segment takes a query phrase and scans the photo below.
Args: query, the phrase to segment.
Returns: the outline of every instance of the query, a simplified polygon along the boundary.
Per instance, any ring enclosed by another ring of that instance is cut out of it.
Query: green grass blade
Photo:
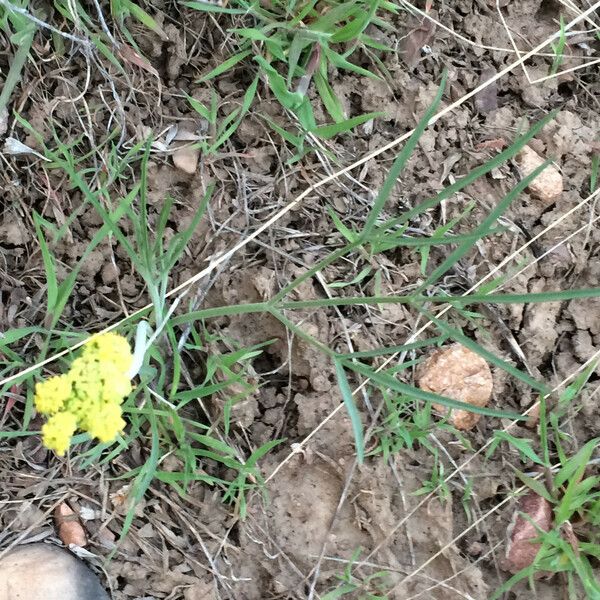
[[[19,43],[13,57],[7,74],[0,93],[0,117],[7,108],[11,96],[14,89],[21,79],[21,72],[27,61],[36,30],[35,25],[27,24],[20,37]]]
[[[34,211],[33,216],[34,225],[41,253],[46,277],[47,287],[47,315],[54,316],[58,297],[58,284],[56,272],[56,267],[54,259],[49,249],[46,239],[42,230],[43,219],[38,213]]]
[[[418,215],[439,204],[444,200],[450,197],[513,157],[556,116],[557,110],[551,112],[529,129],[526,133],[521,136],[509,147],[482,165],[472,170],[469,174],[450,185],[445,188],[435,196],[429,199],[407,211],[397,218],[388,222],[388,226],[396,226],[410,221]]]
[[[461,307],[479,303],[499,304],[528,303],[540,303],[562,301],[567,301],[579,299],[594,298],[600,296],[600,288],[587,288],[589,289],[569,290],[562,290],[546,292],[519,294],[472,294],[460,297],[450,297],[436,296],[427,299],[434,302],[447,302]]]
[[[148,456],[142,467],[134,485],[131,497],[131,505],[125,517],[119,538],[119,542],[125,539],[133,522],[136,507],[145,494],[155,476],[157,470],[159,457],[159,446],[158,423],[150,401],[146,413],[150,427],[150,451]]]
[[[194,1],[189,1],[185,2],[182,2],[183,5],[200,11],[233,15],[243,15],[248,13],[248,10],[244,9],[237,9],[224,7],[214,4],[206,2]]]
[[[197,82],[205,82],[210,80],[218,76],[227,71],[252,54],[252,50],[245,50],[230,57],[222,63],[208,73],[201,77]]]
[[[351,353],[339,354],[340,358],[349,359],[373,358],[386,355],[404,352],[409,352],[418,349],[435,345],[439,345],[446,341],[448,337],[447,335],[442,335],[424,340],[420,340],[406,344],[381,348],[372,350],[355,352]]]
[[[546,160],[543,164],[538,167],[531,173],[520,181],[494,208],[490,213],[475,229],[472,233],[477,237],[472,240],[468,240],[462,243],[436,268],[432,272],[419,287],[417,292],[422,291],[433,283],[437,281],[471,250],[476,241],[488,235],[492,226],[508,208],[512,203],[539,174],[550,164],[551,160]]]
[[[364,438],[362,422],[355,403],[343,365],[339,360],[334,360],[334,364],[339,388],[347,411],[350,419],[354,436],[357,458],[360,465],[364,462]]]
[[[344,113],[340,102],[328,81],[325,75],[323,75],[322,68],[320,67],[318,72],[314,73],[314,83],[325,108],[335,123],[341,123],[346,120],[346,116]],[[320,61],[324,61],[323,56]]]
[[[492,352],[487,350],[465,335],[460,331],[441,320],[435,317],[427,311],[421,309],[422,314],[428,318],[442,333],[476,353],[490,363],[495,365],[521,381],[543,395],[547,395],[550,391],[548,387],[509,363],[503,360]]]
[[[436,111],[445,89],[448,74],[444,72],[438,91],[433,102],[417,125],[413,133],[407,141],[404,147],[395,160],[380,190],[366,221],[361,234],[362,240],[368,240],[371,234],[377,220],[395,185],[400,174],[422,135]]]
[[[344,360],[339,361],[348,369],[353,370],[368,378],[374,383],[384,388],[389,389],[413,398],[427,402],[440,404],[449,408],[459,410],[463,410],[495,418],[504,418],[514,420],[525,420],[529,417],[515,413],[476,406],[432,393],[404,383],[391,376],[384,372],[378,372],[363,363]]]
[[[313,131],[314,134],[323,139],[330,139],[341,133],[346,132],[370,120],[383,116],[386,113],[380,112],[373,112],[353,117],[336,123],[327,125],[319,126]]]

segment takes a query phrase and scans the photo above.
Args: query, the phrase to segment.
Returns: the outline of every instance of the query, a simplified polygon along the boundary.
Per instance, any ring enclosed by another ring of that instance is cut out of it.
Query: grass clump
[[[185,2],[190,8],[213,13],[228,13],[240,26],[231,27],[229,31],[236,43],[236,51],[219,65],[204,75],[200,81],[209,81],[238,66],[247,65],[258,71],[260,78],[266,81],[270,91],[281,105],[295,116],[300,130],[296,133],[287,131],[268,119],[273,128],[302,155],[304,138],[308,133],[324,139],[349,130],[381,114],[371,113],[349,118],[331,84],[333,70],[345,71],[369,78],[380,78],[373,71],[359,65],[356,59],[360,53],[370,56],[378,63],[374,52],[384,52],[390,50],[365,32],[369,26],[386,29],[390,27],[382,15],[397,12],[397,6],[385,0],[333,0],[277,1],[265,3],[257,1],[235,0],[223,8],[203,2]],[[320,101],[333,123],[327,125],[317,124],[308,91],[312,82]]]
[[[497,432],[488,452],[489,456],[505,443],[519,454],[522,462],[533,466],[537,474],[524,472],[519,468],[513,467],[516,475],[525,488],[550,503],[553,516],[549,531],[542,530],[534,520],[538,535],[534,541],[540,547],[532,563],[516,573],[496,591],[492,598],[499,598],[520,581],[527,580],[533,590],[537,575],[559,574],[563,581],[569,598],[579,598],[582,591],[589,598],[600,598],[600,583],[596,577],[595,566],[600,558],[600,477],[596,473],[598,460],[592,458],[600,445],[600,438],[591,439],[574,451],[569,449],[575,441],[562,430],[561,423],[576,396],[592,373],[596,365],[591,365],[559,398],[554,409],[548,412],[546,397],[539,400],[540,410],[538,432],[539,449],[535,449],[530,440],[513,436],[505,432]],[[526,513],[523,518],[532,519]]]

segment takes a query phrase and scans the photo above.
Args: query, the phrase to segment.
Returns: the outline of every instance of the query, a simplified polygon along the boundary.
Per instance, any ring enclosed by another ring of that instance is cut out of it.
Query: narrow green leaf
[[[484,164],[470,171],[469,174],[446,187],[435,196],[406,211],[400,216],[390,222],[389,225],[399,225],[409,222],[418,215],[439,204],[444,200],[452,196],[481,177],[499,166],[507,160],[511,159],[515,155],[556,116],[557,110],[551,112],[533,126],[524,134],[515,140],[511,146],[492,158]]]
[[[274,43],[281,47],[283,44],[281,40],[275,37],[266,36],[264,32],[254,28],[240,28],[236,29],[227,30],[240,36],[253,41],[266,42]]]
[[[420,340],[406,344],[399,345],[364,351],[342,354],[338,356],[349,359],[358,358],[372,358],[385,355],[406,352],[410,352],[417,349],[438,345],[447,340],[447,336],[436,336],[438,337],[429,338],[425,340]]]
[[[11,61],[0,92],[0,116],[7,107],[12,94],[15,88],[21,80],[21,73],[27,61],[36,30],[35,25],[29,23],[21,30],[22,40],[17,46]]]
[[[45,271],[47,287],[47,310],[49,315],[54,315],[56,308],[58,293],[58,283],[56,273],[56,268],[54,259],[49,249],[46,239],[42,230],[42,225],[43,219],[35,210],[33,214],[34,225],[39,244]]]
[[[200,11],[226,14],[233,15],[242,15],[247,14],[248,11],[245,9],[238,9],[223,7],[213,3],[197,1],[186,1],[182,3],[183,5]]]
[[[341,133],[349,131],[362,124],[373,119],[383,116],[386,113],[380,112],[374,112],[353,117],[336,123],[320,126],[319,126],[312,132],[322,139],[329,139]]]
[[[156,418],[152,410],[146,414],[149,418],[150,432],[150,450],[145,462],[142,466],[139,474],[136,479],[131,496],[131,502],[123,523],[120,535],[118,540],[123,540],[127,535],[134,519],[136,507],[145,494],[155,476],[157,470],[159,455],[159,443],[158,428]]]
[[[454,297],[444,300],[443,296],[432,297],[429,299],[435,302],[447,302],[461,306],[466,306],[478,303],[502,304],[525,303],[523,304],[563,301],[580,299],[593,298],[600,296],[600,288],[587,288],[589,289],[569,290],[563,290],[546,292],[519,294],[474,294],[461,297]]]
[[[295,135],[287,131],[278,125],[273,121],[265,117],[265,118],[268,123],[284,140],[290,144],[295,147],[299,147],[302,145],[303,139],[301,136]]]
[[[548,395],[550,391],[547,385],[538,381],[529,375],[505,361],[495,354],[487,350],[465,335],[460,331],[442,320],[435,317],[427,311],[420,309],[423,314],[435,324],[438,329],[455,341],[463,345],[482,357],[488,362],[495,365],[523,382],[538,392],[543,395]]]
[[[327,47],[324,51],[326,57],[330,62],[333,65],[340,69],[342,69],[373,79],[381,79],[380,77],[372,72],[346,60],[342,55],[328,48]]]
[[[189,104],[193,109],[211,124],[214,125],[214,123],[212,120],[212,116],[210,109],[204,105],[199,101],[192,97],[187,94],[185,94]]]
[[[359,283],[364,280],[367,275],[372,271],[372,267],[369,265],[367,265],[351,280],[347,282],[339,281],[341,282],[336,282],[328,283],[327,286],[334,289],[343,288],[347,287],[351,285],[355,285]]]
[[[364,463],[364,439],[362,422],[353,398],[351,390],[345,372],[344,367],[340,361],[334,360],[335,369],[339,388],[350,419],[353,431],[355,442],[357,457],[359,464]]]
[[[366,221],[361,234],[362,239],[368,240],[379,216],[395,185],[400,174],[422,135],[436,111],[444,91],[447,79],[447,73],[444,72],[438,91],[433,102],[415,128],[414,132],[406,142],[404,147],[395,160],[380,190]]]
[[[497,204],[486,218],[477,226],[473,232],[477,236],[477,240],[463,242],[447,257],[441,263],[425,280],[418,288],[417,293],[424,290],[434,282],[439,281],[442,276],[446,273],[462,258],[472,249],[476,241],[488,235],[490,229],[500,216],[507,210],[510,205],[546,167],[550,164],[551,160],[547,160],[526,177],[519,181],[517,185],[505,195],[503,199]]]
[[[311,45],[315,42],[308,40],[299,32],[294,36],[288,49],[287,64],[288,71],[287,82],[288,89],[291,86],[293,78],[297,76],[296,70],[302,54],[306,47]]]
[[[545,486],[541,481],[528,476],[516,469],[514,469],[516,475],[524,485],[530,489],[534,492],[539,496],[545,499],[552,504],[556,504],[556,501],[550,494]]]
[[[126,7],[135,18],[149,29],[157,33],[162,39],[168,39],[167,35],[151,15],[149,14],[139,6],[130,0],[125,0]]]
[[[319,71],[315,73],[313,79],[320,97],[327,111],[336,123],[342,123],[346,118],[343,109],[339,100],[336,96],[325,76]],[[320,60],[324,60],[322,56]]]
[[[357,39],[362,32],[364,31],[371,21],[376,12],[379,8],[380,4],[380,0],[372,0],[368,11],[360,10],[356,11],[353,19],[336,31],[332,37],[332,42],[338,43],[351,41]]]
[[[581,468],[582,464],[585,468],[594,451],[600,442],[600,438],[594,438],[586,443],[575,455],[568,459],[567,463],[561,467],[554,479],[555,484],[558,488],[568,481],[574,479],[576,471]]]
[[[204,82],[214,78],[218,76],[227,71],[246,58],[252,54],[252,50],[246,50],[232,56],[198,80],[198,82]]]
[[[426,391],[399,381],[395,378],[382,372],[378,372],[364,364],[359,362],[354,362],[339,358],[340,362],[347,368],[355,371],[368,378],[373,382],[383,387],[426,402],[437,403],[452,409],[462,410],[496,418],[507,418],[513,420],[525,420],[529,417],[520,414],[497,410],[483,407],[479,407]]]
[[[505,441],[511,446],[515,448],[518,452],[534,463],[542,466],[546,466],[541,458],[536,454],[531,445],[531,440],[524,438],[520,438],[513,436],[505,431],[494,431],[494,437],[501,441]]]

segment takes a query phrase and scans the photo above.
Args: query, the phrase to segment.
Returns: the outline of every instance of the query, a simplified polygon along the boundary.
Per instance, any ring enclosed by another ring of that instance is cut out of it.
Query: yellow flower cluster
[[[42,428],[44,446],[63,456],[69,446],[71,438],[77,429],[85,431],[102,442],[110,442],[126,426],[122,417],[121,404],[123,400],[131,391],[131,382],[128,373],[132,363],[132,354],[127,340],[118,334],[110,332],[94,337],[85,344],[81,356],[74,360],[69,371],[65,374],[52,377],[36,384],[35,395],[35,405],[38,411],[49,418]]]

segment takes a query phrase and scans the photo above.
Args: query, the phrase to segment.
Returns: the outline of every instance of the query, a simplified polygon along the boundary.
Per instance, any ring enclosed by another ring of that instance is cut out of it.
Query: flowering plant
[[[81,356],[74,360],[68,373],[54,376],[36,384],[35,393],[35,406],[40,413],[48,417],[47,421],[42,428],[44,446],[63,456],[70,444],[71,437],[77,429],[85,431],[102,442],[110,442],[125,427],[121,407],[123,400],[132,390],[130,371],[133,359],[129,344],[123,336],[109,332],[91,338],[84,346]]]

